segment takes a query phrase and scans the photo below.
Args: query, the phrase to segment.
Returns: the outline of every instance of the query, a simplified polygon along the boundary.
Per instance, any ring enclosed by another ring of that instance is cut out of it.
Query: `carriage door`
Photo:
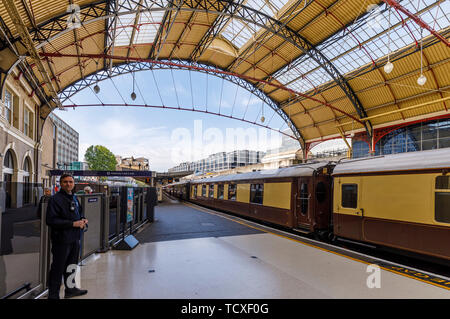
[[[296,207],[297,227],[309,227],[310,222],[309,221],[309,214],[308,214],[310,207],[310,201],[311,195],[310,197],[311,186],[309,182],[311,178],[301,178],[301,176],[298,180],[297,194],[296,203]]]

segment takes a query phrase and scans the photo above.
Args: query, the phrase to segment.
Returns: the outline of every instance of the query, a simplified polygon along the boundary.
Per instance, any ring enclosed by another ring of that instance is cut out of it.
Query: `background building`
[[[207,158],[191,162],[184,162],[168,170],[169,173],[192,171],[197,174],[200,174],[210,172],[217,172],[245,166],[260,163],[265,153],[260,151],[238,150],[237,151],[227,152],[221,152],[209,155]]]
[[[127,157],[123,158],[120,156],[116,155],[117,166],[116,169],[119,170],[149,170],[149,161],[147,158],[141,157],[136,158],[132,157]]]
[[[9,209],[14,209],[29,205],[37,200],[39,190],[32,187],[37,183],[41,184],[41,157],[42,147],[40,139],[39,132],[36,127],[37,123],[37,107],[40,103],[39,99],[31,94],[32,89],[15,68],[14,68],[4,83],[3,98],[0,104],[0,149],[2,164],[0,167],[1,184],[0,193],[0,208],[3,213]]]
[[[57,168],[56,164],[57,160],[56,158],[57,152],[56,153],[57,147],[56,131],[57,129],[52,119],[49,116],[44,123],[41,141],[42,141],[42,149],[41,170],[42,182],[44,187],[50,187],[51,185],[50,170]]]
[[[78,161],[79,143],[79,133],[52,112],[49,116],[52,120],[56,128],[57,143],[57,147],[56,162],[57,168],[64,169],[68,169],[72,162]]]

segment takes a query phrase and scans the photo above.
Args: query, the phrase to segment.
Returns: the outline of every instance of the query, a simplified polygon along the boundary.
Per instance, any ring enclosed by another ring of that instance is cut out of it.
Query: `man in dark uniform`
[[[88,290],[82,290],[67,282],[68,277],[73,274],[72,268],[78,264],[81,232],[87,227],[88,221],[84,217],[81,205],[76,197],[72,192],[74,187],[74,180],[72,176],[64,173],[60,179],[61,190],[49,199],[46,215],[46,222],[50,229],[53,259],[49,275],[49,299],[59,299],[59,292],[62,278],[64,275],[65,294],[65,298],[69,298],[86,294]]]

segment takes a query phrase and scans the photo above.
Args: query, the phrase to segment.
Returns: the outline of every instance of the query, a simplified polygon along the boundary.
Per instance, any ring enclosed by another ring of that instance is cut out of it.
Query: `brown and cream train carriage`
[[[406,153],[356,160],[351,160],[338,164],[334,169],[334,197],[333,212],[334,234],[340,237],[413,252],[450,260],[450,148],[434,150]]]
[[[169,184],[163,187],[163,190],[170,195],[179,199],[184,200],[189,200],[189,181],[180,181],[170,184]]]
[[[199,180],[191,180],[190,200],[195,203],[216,209],[283,226],[289,228],[299,229],[309,233],[319,232],[324,236],[330,229],[332,198],[331,183],[331,174],[334,165],[330,163],[311,163],[273,170],[259,171],[207,178]]]

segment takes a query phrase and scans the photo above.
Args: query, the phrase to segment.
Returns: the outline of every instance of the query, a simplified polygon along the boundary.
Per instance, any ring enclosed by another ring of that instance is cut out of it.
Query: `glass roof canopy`
[[[243,47],[257,32],[255,25],[247,24],[246,22],[235,19],[232,19],[222,32],[222,36],[234,44],[239,49]],[[282,7],[287,4],[289,0],[250,0],[242,2],[246,6],[255,9],[260,12],[262,12],[271,17],[275,17]]]
[[[140,44],[149,44],[154,42],[164,16],[164,11],[156,11],[152,12],[144,12],[140,13],[136,24],[135,25],[137,13],[122,15],[117,17],[117,22],[114,46],[130,46]],[[167,5],[167,1],[165,0],[160,1],[163,5]],[[135,34],[133,39],[131,39],[133,33],[133,29],[135,29]],[[127,0],[122,0],[118,2],[122,4]]]
[[[378,6],[374,5],[370,11],[356,19],[349,27],[338,32],[316,47],[327,59],[331,61],[341,74],[346,74],[368,64],[375,64],[378,59],[413,44],[420,43],[420,39],[429,35],[429,31],[422,29],[402,14],[383,3]],[[153,43],[164,17],[164,10],[155,12],[142,12],[136,21],[136,14],[129,14],[118,17],[114,45],[127,47],[135,45]],[[331,76],[316,62],[307,56],[303,55],[274,74],[274,78],[289,88],[304,93],[317,88],[332,80]],[[450,17],[444,13],[450,11],[450,1],[420,0],[404,0],[398,2],[411,12],[415,14],[437,31],[450,27]],[[260,27],[232,17],[221,31],[221,36],[228,40],[239,49],[254,41]],[[243,4],[275,18],[289,0],[245,0]],[[167,5],[167,1],[163,0],[162,4]],[[134,28],[135,34],[131,40]]]
[[[389,10],[389,6],[383,3],[353,24],[350,28],[342,30],[316,47],[318,50],[327,57],[342,74],[346,74],[367,64],[375,62],[389,53],[388,44],[390,36],[390,53],[394,52],[412,44],[419,43],[421,38],[428,36],[431,33],[408,20],[404,26],[402,22],[405,17],[394,10]],[[319,87],[333,79],[316,62],[306,56],[294,63],[294,67],[288,65],[275,76],[281,83],[292,89],[303,92]],[[424,21],[436,30],[441,30],[450,27],[450,17],[444,13],[450,11],[450,1],[418,0],[406,0],[399,2],[411,12],[417,14]],[[389,33],[389,11],[391,28]]]

